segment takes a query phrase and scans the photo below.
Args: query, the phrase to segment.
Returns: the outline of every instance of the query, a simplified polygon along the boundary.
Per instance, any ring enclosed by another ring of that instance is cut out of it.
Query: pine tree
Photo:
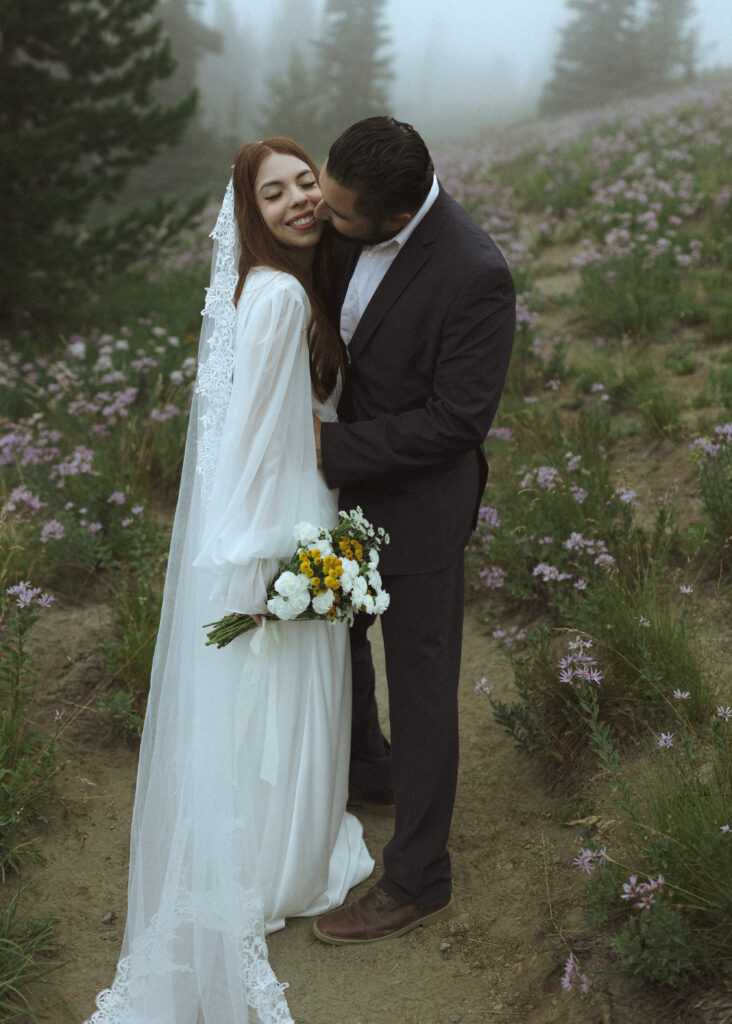
[[[545,86],[539,105],[540,114],[550,114],[595,106],[636,92],[645,78],[642,54],[642,41],[637,12],[637,0],[568,0],[567,6],[576,12],[576,17],[563,31],[559,51],[554,63],[552,80]]]
[[[698,61],[698,33],[688,24],[694,13],[693,0],[649,0],[649,9],[643,29],[644,65],[649,86],[659,88],[680,80],[690,80],[694,78]]]
[[[326,154],[330,142],[352,123],[368,116],[388,113],[388,87],[393,75],[390,58],[387,54],[388,35],[382,19],[385,0],[327,0],[316,75],[320,94],[319,153]]]
[[[162,23],[164,35],[168,37],[176,63],[173,73],[156,87],[155,95],[165,102],[176,102],[197,88],[199,63],[206,54],[222,54],[224,42],[221,32],[212,29],[196,18],[191,11],[191,6],[202,6],[192,0],[158,0],[156,13]]]
[[[37,315],[51,312],[105,274],[117,271],[139,258],[184,221],[189,211],[174,216],[172,203],[162,203],[93,229],[84,224],[92,207],[114,201],[132,169],[150,160],[162,146],[177,144],[195,108],[195,92],[168,106],[161,106],[153,96],[154,84],[169,77],[175,67],[168,42],[162,38],[160,22],[154,19],[154,0],[5,0],[0,8],[0,64],[4,85],[0,107],[0,187],[3,197],[0,229],[4,240],[0,260],[0,317],[17,319],[22,310]]]
[[[284,73],[273,78],[268,83],[267,92],[257,124],[260,137],[279,135],[291,138],[298,142],[317,159],[321,159],[319,86],[314,68],[308,64],[300,49],[293,49],[290,55],[290,61]]]
[[[261,44],[251,24],[244,21],[236,8],[234,0],[214,0],[212,18],[222,38],[221,53],[205,55],[199,69],[201,105],[207,130],[219,137],[229,156],[229,162],[240,145],[256,136],[256,109],[261,89]]]

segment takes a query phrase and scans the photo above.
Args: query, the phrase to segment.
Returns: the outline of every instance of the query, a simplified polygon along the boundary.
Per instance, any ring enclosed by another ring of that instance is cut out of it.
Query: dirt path
[[[461,688],[461,769],[451,844],[457,908],[454,918],[393,941],[351,949],[324,946],[312,937],[310,921],[296,919],[269,939],[271,960],[280,979],[289,982],[288,998],[295,1020],[303,1024],[478,1024],[499,1021],[533,1024],[648,1024],[676,1020],[650,992],[635,992],[626,979],[597,976],[608,951],[607,940],[595,941],[584,929],[579,900],[581,881],[570,863],[578,848],[578,829],[566,826],[563,799],[548,795],[542,768],[519,752],[496,725],[486,696],[474,693],[475,682],[486,675],[496,697],[511,694],[511,673],[496,642],[469,607],[466,621]],[[53,976],[52,987],[36,1001],[38,1024],[79,1024],[92,1010],[95,991],[111,982],[124,928],[129,823],[134,791],[136,752],[105,740],[92,713],[80,709],[103,677],[96,647],[110,627],[105,606],[97,603],[85,608],[53,610],[39,625],[37,664],[42,682],[36,711],[39,722],[50,723],[57,708],[64,708],[63,767],[58,780],[60,803],[40,843],[48,863],[28,870],[23,878],[40,907],[58,915],[65,966]],[[567,950],[560,929],[595,981],[590,996],[566,995],[559,986]],[[387,820],[365,816],[366,839],[377,860],[391,830]],[[385,707],[383,669],[380,684]],[[380,659],[380,636],[374,642]]]

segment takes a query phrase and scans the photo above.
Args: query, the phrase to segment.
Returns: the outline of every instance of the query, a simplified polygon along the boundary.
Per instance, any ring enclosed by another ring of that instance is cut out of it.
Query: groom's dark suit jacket
[[[381,571],[386,574],[413,574],[438,570],[458,558],[472,531],[489,470],[482,447],[498,405],[509,361],[515,326],[515,294],[510,272],[496,245],[442,188],[437,199],[400,251],[364,312],[348,348],[344,390],[338,409],[340,422],[322,425],[323,467],[330,487],[341,487],[340,508],[362,507],[366,517],[389,532],[391,544],[382,550]],[[337,320],[361,247],[344,242],[339,249],[334,312]]]

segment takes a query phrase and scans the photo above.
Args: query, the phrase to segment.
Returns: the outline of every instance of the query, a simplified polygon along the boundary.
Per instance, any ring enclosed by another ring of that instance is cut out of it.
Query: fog
[[[434,137],[459,133],[474,124],[504,124],[534,115],[541,89],[550,74],[562,27],[575,17],[563,0],[454,0],[449,5],[431,0],[388,0],[384,10],[384,25],[390,40],[389,54],[395,74],[390,92],[392,110],[399,118],[411,121]],[[232,24],[248,39],[252,52],[270,55],[271,75],[285,68],[292,44],[304,47],[316,41],[324,0],[270,0],[269,4],[244,0],[203,0],[197,14],[226,35]],[[698,33],[700,68],[732,67],[732,2],[728,0],[696,0],[694,26]],[[256,81],[224,71],[222,59],[209,55],[201,64],[201,83],[204,105],[213,109],[212,92],[219,95],[220,119],[236,94],[236,103],[253,108],[262,100],[262,64],[257,61]],[[220,96],[223,89],[232,91],[224,104]],[[282,68],[278,67],[277,55],[282,54]]]

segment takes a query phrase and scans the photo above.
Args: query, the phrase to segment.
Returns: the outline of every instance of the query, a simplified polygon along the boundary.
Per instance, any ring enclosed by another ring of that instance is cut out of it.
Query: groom
[[[392,603],[381,619],[389,694],[391,750],[380,730],[374,693],[374,673],[366,631],[374,618],[360,613],[351,632],[353,675],[353,723],[350,792],[364,801],[395,803],[395,833],[384,850],[384,876],[363,898],[320,917],[313,928],[318,939],[335,945],[368,942],[398,935],[445,915],[451,900],[451,871],[447,846],[456,788],[458,757],[457,692],[461,649],[465,550],[488,475],[483,445],[498,405],[511,353],[515,321],[515,293],[509,269],[495,244],[439,185],[424,141],[412,127],[388,117],[372,117],[352,125],[332,146],[319,178],[322,199],[314,215],[330,222],[339,234],[335,310],[345,348],[346,376],[337,423],[315,423],[318,456],[330,488],[340,488],[341,508],[361,506],[367,519],[389,532],[392,543],[382,551],[380,570]]]

